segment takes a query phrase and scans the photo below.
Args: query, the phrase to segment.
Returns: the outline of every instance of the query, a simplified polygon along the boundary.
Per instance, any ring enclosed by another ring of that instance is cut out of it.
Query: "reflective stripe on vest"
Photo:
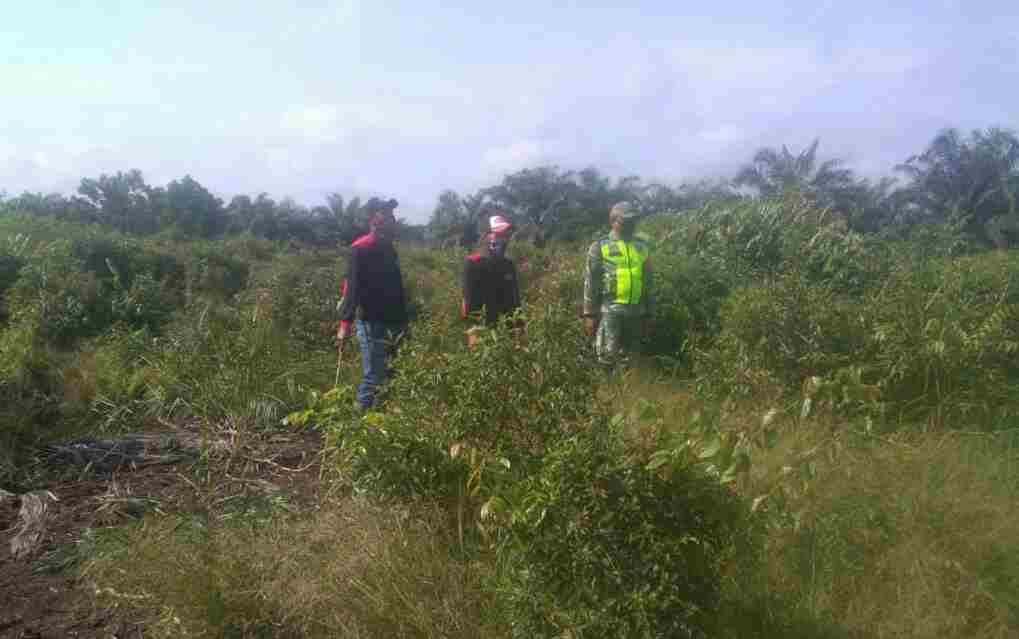
[[[647,251],[640,251],[636,243],[627,243],[621,240],[608,240],[602,243],[601,252],[602,258],[614,266],[611,273],[606,269],[605,273],[607,288],[611,291],[614,287],[615,295],[611,303],[622,304],[636,304],[640,303],[642,292],[643,266],[648,256]]]

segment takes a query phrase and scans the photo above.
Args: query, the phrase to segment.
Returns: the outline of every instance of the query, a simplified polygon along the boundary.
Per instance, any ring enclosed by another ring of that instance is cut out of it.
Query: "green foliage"
[[[214,512],[153,516],[121,526],[90,531],[83,542],[80,554],[82,576],[93,584],[97,600],[108,608],[148,612],[147,630],[157,637],[304,637],[309,628],[302,628],[300,620],[293,620],[281,600],[267,597],[275,580],[284,578],[286,565],[281,559],[288,551],[278,538],[288,505],[278,497],[235,495]]]
[[[985,245],[995,243],[1001,248],[1013,245],[1016,239],[1015,219],[1017,215],[1015,181],[1019,173],[1019,140],[1013,131],[990,127],[987,131],[975,130],[965,139],[957,129],[946,129],[938,133],[925,151],[908,159],[896,168],[910,179],[901,196],[910,206],[907,210],[912,222],[930,221],[957,225],[973,239]],[[993,223],[1009,222],[995,230]]]
[[[782,596],[786,607],[781,616],[823,619],[849,636],[892,637],[995,637],[1012,635],[1019,624],[1019,563],[1016,558],[1015,492],[1019,487],[1015,464],[1015,433],[985,436],[947,434],[930,437],[900,436],[887,441],[853,433],[831,434],[817,427],[794,438],[790,449],[773,451],[774,471],[757,483],[757,489],[767,489],[756,502],[770,526],[763,557],[755,572],[741,575],[741,587]]]
[[[200,418],[201,423],[243,435],[250,431],[271,428],[306,397],[307,391],[328,377],[331,369],[332,354],[330,349],[312,351],[302,348],[269,321],[253,318],[251,313],[231,306],[206,303],[195,318],[183,318],[168,326],[146,358],[149,378],[147,398],[161,414]]]
[[[187,254],[188,283],[193,293],[205,293],[224,300],[229,299],[247,286],[250,273],[250,265],[241,259],[224,253],[219,244],[210,243],[197,245]]]
[[[801,203],[789,200],[765,206],[736,204],[716,213],[705,210],[669,230],[659,228],[662,261],[673,267],[662,282],[664,304],[687,298],[682,289],[697,289],[697,285],[683,282],[681,250],[693,255],[685,260],[685,270],[703,269],[700,281],[714,287],[677,307],[681,311],[707,307],[712,329],[695,341],[695,370],[703,388],[727,394],[769,396],[802,392],[805,413],[817,406],[894,418],[897,422],[929,419],[941,425],[960,418],[989,425],[1012,418],[1008,403],[1014,368],[1010,355],[1017,346],[1013,321],[1015,264],[1008,255],[951,256],[915,242],[894,244],[860,236],[838,223],[829,224]],[[672,329],[691,318],[675,311]],[[718,275],[722,264],[733,265],[728,275]]]
[[[73,244],[54,242],[40,248],[22,269],[10,295],[15,319],[19,321],[35,321],[46,338],[65,346],[78,339],[94,336],[119,322],[137,328],[145,326],[155,329],[167,319],[174,305],[173,299],[152,273],[143,270],[147,265],[129,257],[128,249],[106,238],[99,238],[95,243],[80,239]]]
[[[734,180],[736,186],[752,187],[763,197],[774,197],[790,192],[800,192],[807,196],[819,207],[832,208],[844,214],[866,205],[869,183],[856,178],[852,170],[846,168],[841,160],[833,159],[817,163],[819,140],[815,140],[807,149],[796,155],[790,152],[784,144],[780,150],[764,148],[757,151],[751,163],[741,169]]]
[[[775,273],[784,268],[789,258],[796,254],[800,246],[829,221],[826,213],[813,205],[810,200],[794,192],[778,199],[710,204],[685,216],[682,225],[666,237],[676,243],[676,250],[705,260],[714,267],[730,273],[739,280]]]
[[[161,223],[177,227],[187,235],[207,238],[218,235],[225,230],[227,221],[222,201],[213,195],[189,175],[180,180],[171,181],[166,188]]]
[[[675,360],[686,355],[693,347],[712,339],[719,332],[719,317],[722,306],[733,284],[731,275],[712,267],[710,261],[675,250],[670,247],[663,247],[654,254],[654,282],[656,298],[654,329],[647,344],[648,352],[666,360]]]
[[[314,348],[322,346],[334,331],[336,319],[336,306],[339,300],[338,281],[340,276],[335,253],[309,253],[277,259],[271,268],[263,269],[254,277],[250,287],[244,295],[244,304],[252,307],[252,321],[268,320],[280,330],[288,332],[289,336]]]
[[[378,412],[361,415],[353,408],[354,361],[341,362],[338,388],[322,392],[337,372],[331,341],[339,273],[336,253],[300,250],[289,238],[324,241],[294,202],[232,201],[228,217],[260,232],[209,242],[132,237],[8,213],[0,218],[0,284],[9,318],[0,335],[0,477],[8,482],[26,447],[71,427],[95,431],[146,426],[153,417],[191,422],[232,438],[269,437],[286,413],[288,427],[321,427],[341,481],[385,502],[424,532],[396,542],[373,569],[320,582],[314,611],[279,594],[288,588],[306,593],[299,566],[320,566],[345,546],[332,532],[302,546],[302,522],[225,526],[223,521],[150,521],[127,534],[121,564],[103,572],[110,600],[126,606],[124,593],[167,604],[153,626],[166,634],[207,634],[337,634],[336,601],[350,602],[351,634],[492,636],[510,631],[477,618],[510,618],[517,636],[695,636],[716,630],[716,617],[750,636],[1008,636],[1015,627],[1016,570],[1013,564],[1014,447],[1004,434],[978,451],[940,433],[941,429],[1009,429],[1015,426],[1017,259],[1008,253],[977,253],[957,226],[919,228],[896,241],[860,235],[804,197],[793,192],[766,202],[730,198],[681,215],[655,217],[640,225],[653,247],[658,303],[655,332],[644,347],[697,384],[648,369],[606,384],[579,329],[583,244],[512,245],[523,285],[522,330],[485,330],[476,349],[467,351],[458,312],[463,251],[400,247],[414,323]],[[561,230],[600,218],[592,206],[558,211]],[[925,429],[923,437],[874,439],[879,431]],[[122,571],[140,556],[152,559],[152,571]],[[608,429],[609,415],[623,411],[629,428]],[[596,175],[587,175],[592,194],[612,189]],[[237,554],[267,539],[281,542],[254,554]],[[273,563],[281,555],[291,561],[288,574]],[[448,611],[459,604],[468,610],[466,621]],[[424,523],[425,502],[440,514]],[[763,540],[753,536],[762,521],[769,529]],[[691,429],[710,421],[710,436]],[[743,505],[735,491],[755,497]]]
[[[738,501],[699,464],[717,454],[718,448],[697,451],[688,447],[662,451],[651,456],[628,450],[601,425],[562,442],[547,454],[539,471],[529,476],[517,490],[511,516],[516,565],[508,595],[514,621],[514,636],[527,637],[663,637],[706,637],[720,602],[720,573],[745,522]]]
[[[41,339],[36,326],[29,322],[0,329],[0,483],[6,483],[19,468],[24,447],[37,440],[41,433],[37,426],[39,422],[50,422],[54,417],[54,402],[51,398],[54,388],[49,372],[51,365],[50,353]]]
[[[871,301],[875,311],[870,338],[875,347],[873,365],[884,399],[892,401],[899,416],[912,421],[928,416],[935,424],[958,422],[1002,426],[994,421],[1012,414],[1011,387],[1017,373],[1015,355],[1019,349],[1019,327],[1016,323],[1018,298],[1014,290],[1019,273],[1019,263],[1013,255],[986,255],[946,262],[936,262],[895,271],[887,286]]]
[[[358,488],[389,496],[415,496],[454,501],[462,493],[470,475],[483,466],[508,469],[518,477],[550,446],[582,426],[596,406],[592,384],[595,371],[583,353],[583,343],[575,326],[559,307],[550,307],[535,313],[521,335],[506,327],[487,331],[472,352],[461,347],[459,334],[449,335],[440,321],[419,320],[413,339],[403,347],[395,364],[399,372],[387,391],[385,412],[357,418],[350,389],[331,390],[308,412],[287,419],[298,424],[310,419],[327,431],[348,477]],[[487,486],[469,496],[475,510],[492,490]]]
[[[25,263],[24,259],[16,255],[4,254],[0,256],[0,295],[12,286],[17,279],[19,270]]]
[[[795,272],[755,285],[736,290],[726,301],[720,313],[721,332],[714,347],[701,352],[698,364],[699,374],[737,394],[746,394],[767,388],[766,378],[770,378],[790,388],[798,388],[805,378],[814,375],[823,376],[860,360],[867,342],[865,328],[858,323],[860,303],[837,296],[830,287],[810,284]]]
[[[358,415],[351,387],[340,387],[314,398],[310,407],[286,418],[293,427],[312,423],[325,430],[340,474],[358,490],[380,497],[433,501],[450,510],[461,549],[468,553],[495,542],[501,561],[515,567],[505,586],[512,594],[511,613],[521,636],[547,636],[556,627],[589,636],[650,634],[678,630],[695,637],[708,627],[718,601],[721,570],[734,543],[739,507],[723,484],[733,480],[733,449],[664,448],[661,455],[626,451],[616,433],[605,441],[584,433],[605,423],[606,407],[596,394],[599,377],[573,313],[553,302],[522,315],[523,330],[504,326],[484,332],[474,350],[463,349],[459,327],[434,306],[441,298],[431,298],[395,363],[398,374],[388,387],[382,411]],[[550,300],[580,275],[575,268],[564,274],[554,267],[529,284],[534,294]],[[589,531],[575,523],[591,519],[602,523]],[[551,513],[541,522],[532,517],[540,510]]]
[[[77,192],[84,198],[83,204],[94,212],[95,216],[105,224],[121,232],[140,234],[154,233],[158,228],[158,217],[157,202],[159,197],[145,181],[140,170],[134,169],[124,173],[119,171],[114,175],[102,174],[98,179],[82,178]]]

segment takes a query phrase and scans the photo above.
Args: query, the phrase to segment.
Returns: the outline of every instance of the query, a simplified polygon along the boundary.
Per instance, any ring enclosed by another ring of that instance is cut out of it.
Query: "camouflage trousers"
[[[620,363],[627,362],[629,353],[639,353],[644,319],[643,309],[639,307],[632,307],[628,305],[613,305],[607,308],[603,308],[595,339],[595,347],[599,362],[608,367],[613,367]]]

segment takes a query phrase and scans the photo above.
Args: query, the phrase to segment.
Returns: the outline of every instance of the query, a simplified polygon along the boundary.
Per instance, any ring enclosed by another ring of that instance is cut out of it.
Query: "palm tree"
[[[840,159],[827,160],[817,165],[818,138],[807,149],[797,155],[792,153],[784,144],[780,150],[765,148],[758,150],[751,162],[740,170],[733,182],[736,187],[744,186],[752,188],[762,197],[772,197],[795,189],[813,197],[821,204],[847,214],[859,200],[860,184],[850,169],[844,167]]]
[[[909,158],[895,169],[906,175],[910,182],[904,190],[904,196],[920,217],[929,221],[956,223],[979,240],[997,242],[1000,235],[994,228],[1015,226],[1017,186],[1019,182],[1019,140],[1013,132],[998,128],[991,128],[984,131],[976,130],[965,140],[957,129],[946,129],[938,133],[924,152]]]

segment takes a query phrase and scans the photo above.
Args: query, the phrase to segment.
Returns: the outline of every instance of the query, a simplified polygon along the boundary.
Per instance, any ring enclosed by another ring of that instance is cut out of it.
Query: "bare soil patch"
[[[218,461],[214,458],[198,461],[196,455],[180,455],[154,463],[122,463],[111,472],[96,473],[90,466],[77,467],[73,460],[63,459],[64,467],[48,469],[30,491],[48,491],[56,500],[49,500],[43,531],[29,553],[19,558],[11,553],[11,542],[22,528],[20,495],[0,499],[0,639],[144,637],[142,621],[95,608],[92,595],[78,579],[74,564],[78,550],[89,530],[120,525],[136,519],[152,509],[187,509],[196,482],[190,479],[200,462],[205,472],[217,472]],[[244,482],[264,482],[289,493],[297,502],[309,502],[318,498],[320,468],[318,457],[321,445],[316,434],[300,435],[289,434],[274,438],[259,450],[222,452],[230,480],[222,483],[225,492]]]

